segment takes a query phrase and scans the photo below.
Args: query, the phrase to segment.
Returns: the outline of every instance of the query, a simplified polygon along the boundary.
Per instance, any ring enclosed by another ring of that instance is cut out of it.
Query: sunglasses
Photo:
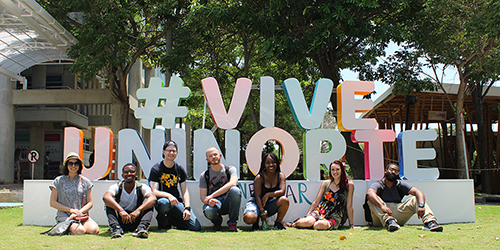
[[[76,162],[68,162],[68,166],[79,166],[80,164],[78,161]]]

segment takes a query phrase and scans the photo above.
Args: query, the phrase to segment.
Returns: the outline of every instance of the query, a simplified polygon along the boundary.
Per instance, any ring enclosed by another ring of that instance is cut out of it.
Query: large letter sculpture
[[[278,142],[283,150],[283,153],[281,165],[281,172],[287,177],[293,173],[299,161],[299,157],[300,153],[297,145],[293,137],[288,132],[276,127],[264,128],[253,135],[248,143],[245,154],[248,166],[254,175],[256,175],[260,168],[261,159],[263,144],[269,140],[274,140]]]
[[[365,180],[376,180],[384,178],[384,162],[383,155],[384,157],[383,144],[385,142],[393,142],[396,138],[394,130],[356,130],[351,133],[351,138],[353,142],[364,142],[365,170]]]
[[[436,153],[434,148],[426,148],[416,149],[416,141],[433,141],[437,139],[437,134],[435,130],[408,130],[398,134],[398,150],[399,156],[400,176],[405,179],[412,180],[422,179],[427,180],[436,180],[439,176],[439,170],[436,168],[418,168],[417,160],[430,160],[436,158]]]
[[[151,167],[156,163],[162,160],[162,148],[165,141],[165,134],[163,130],[157,129],[151,130],[150,139],[150,147],[152,152],[150,153],[138,131],[131,129],[121,129],[118,134],[119,139],[118,143],[119,153],[118,155],[117,176],[121,178],[122,168],[126,163],[130,163],[134,155],[146,177],[149,177]]]
[[[307,180],[312,181],[320,180],[319,170],[321,164],[325,164],[327,166],[334,160],[342,158],[346,151],[346,143],[342,135],[337,130],[329,129],[317,129],[315,130],[311,130],[305,133],[304,154],[306,165],[304,169],[304,173]],[[330,143],[331,147],[329,151],[321,154],[321,141],[327,141]]]
[[[207,102],[215,124],[222,129],[228,130],[236,127],[240,119],[247,102],[250,92],[252,83],[250,79],[246,78],[241,78],[237,79],[233,95],[228,112],[227,113],[222,98],[218,84],[216,79],[210,77],[202,80],[201,83],[204,93]]]
[[[366,95],[370,93],[374,90],[374,83],[369,81],[346,81],[337,86],[338,119],[338,126],[341,131],[349,131],[361,129],[367,129],[372,130],[377,128],[377,123],[376,119],[370,118],[356,118],[356,112],[367,112],[373,108],[373,101],[365,99],[355,99],[355,95]]]
[[[84,168],[82,171],[82,174],[91,180],[97,180],[102,178],[108,175],[113,165],[112,160],[113,162],[113,132],[108,129],[103,127],[95,128],[95,142],[94,147],[95,151],[94,156],[95,160],[93,166],[89,169]]]
[[[305,130],[315,129],[320,127],[327,109],[327,106],[329,102],[333,87],[333,82],[329,79],[324,78],[317,81],[311,104],[310,110],[308,109],[300,84],[298,80],[294,78],[290,78],[283,82],[283,88],[295,119],[299,127]]]

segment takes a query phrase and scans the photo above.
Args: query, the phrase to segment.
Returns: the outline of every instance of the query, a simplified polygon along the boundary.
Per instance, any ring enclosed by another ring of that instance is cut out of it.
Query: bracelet
[[[186,206],[185,208],[184,206],[184,209],[190,212],[191,212],[191,207],[190,206]]]
[[[120,214],[122,212],[126,210],[122,209],[120,210],[119,211]]]

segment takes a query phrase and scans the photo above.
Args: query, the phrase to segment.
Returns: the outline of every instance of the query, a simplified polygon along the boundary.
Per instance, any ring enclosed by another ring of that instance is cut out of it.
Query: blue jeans
[[[159,198],[156,203],[155,208],[157,212],[157,220],[159,228],[164,228],[168,229],[172,225],[181,230],[200,231],[201,229],[201,225],[193,211],[189,212],[191,213],[190,220],[183,220],[184,204],[180,202],[177,206],[172,206],[168,198]]]
[[[230,224],[236,225],[238,219],[241,200],[242,194],[240,190],[237,186],[232,186],[228,192],[216,198],[219,202],[213,207],[205,204],[203,207],[203,212],[206,218],[211,221],[215,225],[220,225],[222,222],[222,215],[229,214],[229,219],[226,225],[232,225]]]
[[[278,212],[277,202],[279,198],[280,197],[273,197],[269,199],[264,207],[264,208],[267,212],[267,216],[272,216]],[[255,198],[256,197],[251,197],[248,201],[245,207],[244,214],[248,212],[254,213],[255,214],[259,216],[260,212],[256,203]]]

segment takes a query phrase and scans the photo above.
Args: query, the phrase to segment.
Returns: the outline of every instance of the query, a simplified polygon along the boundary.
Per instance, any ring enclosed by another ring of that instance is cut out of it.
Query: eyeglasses
[[[392,169],[388,169],[389,172],[392,172],[396,174],[399,174],[399,170]]]
[[[165,150],[166,153],[175,153],[178,151],[174,150]]]
[[[68,166],[78,166],[81,164],[77,161],[75,162],[68,162]]]
[[[134,174],[137,172],[135,171],[125,171],[122,173],[127,174]]]

